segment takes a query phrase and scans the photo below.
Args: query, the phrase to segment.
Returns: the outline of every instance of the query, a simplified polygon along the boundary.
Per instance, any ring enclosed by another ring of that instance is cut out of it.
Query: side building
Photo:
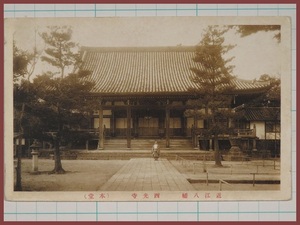
[[[257,151],[257,153],[264,157],[280,157],[280,142],[281,136],[280,113],[280,107],[243,107],[238,110],[242,113],[242,118],[237,121],[236,125],[238,133],[241,138],[241,149],[245,152],[251,152],[251,150]],[[252,137],[253,141],[249,141]]]

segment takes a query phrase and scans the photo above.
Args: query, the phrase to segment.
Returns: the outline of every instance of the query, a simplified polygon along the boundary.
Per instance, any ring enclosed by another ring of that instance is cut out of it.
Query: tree
[[[245,37],[261,31],[266,32],[274,32],[274,39],[276,39],[279,43],[281,39],[281,31],[280,33],[281,26],[279,25],[238,25],[236,26],[232,26],[230,27],[235,27],[237,31],[237,33],[239,33],[241,37]]]
[[[37,63],[40,55],[35,46],[32,52],[25,51],[17,47],[15,41],[13,41],[13,70],[14,92],[14,100],[15,118],[17,122],[18,126],[18,130],[22,133],[24,133],[24,127],[22,126],[23,120],[25,113],[25,109],[26,105],[29,105],[34,98],[34,89],[35,89],[30,81],[30,79],[34,72]]]
[[[224,34],[227,32],[228,28],[213,26],[209,26],[205,31],[202,39],[196,49],[194,60],[199,66],[190,69],[193,71],[193,75],[190,77],[191,81],[195,83],[195,86],[190,88],[191,91],[198,96],[198,99],[191,104],[197,106],[197,110],[188,110],[187,115],[196,114],[197,117],[207,121],[207,128],[204,135],[212,138],[214,143],[215,161],[215,166],[222,166],[218,142],[220,134],[228,133],[228,128],[227,119],[232,116],[231,110],[227,108],[229,107],[232,99],[230,94],[234,88],[232,81],[235,78],[230,74],[234,66],[226,65],[234,58],[224,59],[224,54],[234,47],[230,45],[224,45]],[[204,109],[202,111],[198,109]]]
[[[80,55],[78,52],[76,47],[78,47],[76,43],[71,41],[72,31],[71,27],[67,26],[57,27],[59,26],[49,26],[48,31],[40,34],[46,45],[45,54],[41,57],[42,61],[45,61],[54,67],[59,69],[58,73],[63,79],[65,74],[65,70],[69,67],[73,67],[73,72],[77,69],[80,64]]]
[[[269,101],[273,101],[280,102],[281,92],[281,82],[280,78],[273,76],[271,76],[267,74],[262,74],[264,75],[261,75],[258,81],[270,82],[270,88],[265,94],[265,100]]]
[[[30,59],[29,55],[24,51],[23,51],[17,47],[15,42],[13,42],[13,80],[16,81],[21,77],[24,77],[27,73],[27,67],[29,63]]]
[[[34,72],[37,63],[41,53],[37,51],[37,47],[34,47],[32,52],[25,51],[17,47],[17,46],[14,40],[13,43],[13,81],[16,82],[20,81],[21,78],[25,79],[29,81]]]
[[[47,126],[49,131],[54,131],[54,149],[55,166],[52,172],[57,174],[66,173],[61,164],[60,147],[72,132],[72,130],[77,121],[74,121],[74,117],[79,115],[84,115],[91,111],[96,104],[90,103],[93,101],[86,97],[94,85],[94,83],[88,80],[89,72],[80,70],[80,59],[78,51],[77,44],[71,41],[72,33],[72,29],[66,26],[60,27],[48,27],[48,31],[41,34],[42,39],[46,42],[46,48],[42,60],[50,64],[54,68],[53,71],[39,76],[34,81],[34,85],[41,87],[39,90],[40,102],[36,108],[36,112]],[[66,75],[66,70],[72,66],[73,72]]]
[[[25,51],[17,47],[15,41],[13,41],[13,78],[14,84],[13,88],[14,98],[14,132],[19,132],[18,139],[19,144],[17,154],[17,171],[16,175],[17,177],[15,190],[22,191],[21,178],[21,167],[22,147],[21,143],[27,128],[26,123],[33,118],[29,111],[30,106],[35,100],[34,89],[31,82],[30,83],[30,78],[34,71],[39,55],[35,47],[32,52]]]
[[[267,82],[269,87],[269,88],[265,90],[262,94],[247,104],[248,106],[259,107],[280,107],[281,95],[281,81],[279,77],[268,75],[270,74],[262,74],[258,80],[260,82]]]

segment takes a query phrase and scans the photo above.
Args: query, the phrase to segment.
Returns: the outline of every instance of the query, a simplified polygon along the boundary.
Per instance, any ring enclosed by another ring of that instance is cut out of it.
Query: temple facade
[[[165,140],[165,147],[170,148],[170,141],[175,138],[190,138],[195,147],[202,147],[198,137],[201,130],[206,128],[206,121],[193,117],[185,116],[186,109],[201,110],[190,104],[188,101],[202,97],[196,96],[188,90],[196,85],[189,79],[192,74],[191,68],[200,66],[192,60],[195,53],[195,47],[164,47],[100,48],[82,47],[82,69],[91,71],[90,79],[96,83],[91,93],[90,97],[97,99],[98,110],[92,115],[90,129],[94,130],[98,144],[98,149],[105,149],[105,138],[119,138],[126,139],[126,147],[130,150],[132,138],[159,138]],[[269,86],[269,82],[255,82],[236,78],[232,81],[235,86],[234,93],[227,93],[233,98],[228,108],[234,108],[241,105],[262,94]],[[248,116],[247,112],[243,121],[237,127],[240,131],[253,137],[253,124]],[[258,129],[259,122],[256,127],[256,133]]]

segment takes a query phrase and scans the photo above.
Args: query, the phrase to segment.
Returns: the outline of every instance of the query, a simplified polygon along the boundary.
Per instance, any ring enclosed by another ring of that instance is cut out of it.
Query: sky
[[[50,25],[58,25],[56,26],[68,25],[72,26],[73,32],[72,40],[81,46],[102,47],[119,47],[132,46],[136,47],[149,46],[174,46],[178,45],[187,46],[192,46],[196,45],[200,42],[204,29],[209,25],[224,24],[233,24],[229,21],[222,19],[213,17],[209,18],[201,17],[134,17],[132,18],[128,17],[126,18],[96,18],[38,19],[17,19],[6,29],[5,33],[12,34],[13,38],[16,42],[18,47],[30,51],[36,43],[37,49],[43,49],[44,45],[39,35],[35,35],[35,30],[42,32]],[[236,58],[229,64],[235,66],[232,74],[239,78],[248,80],[257,79],[263,74],[267,74],[280,77],[280,56],[280,44],[273,37],[275,33],[269,32],[259,32],[242,38],[232,30],[225,36],[226,44],[232,44],[237,45],[228,53],[228,57],[234,56]],[[46,70],[47,66],[40,63],[36,70],[36,74]],[[11,36],[6,35],[7,39]]]

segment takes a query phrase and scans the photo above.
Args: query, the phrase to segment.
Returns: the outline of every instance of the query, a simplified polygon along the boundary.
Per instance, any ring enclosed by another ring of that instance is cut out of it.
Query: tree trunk
[[[218,135],[215,134],[214,137],[214,145],[215,161],[215,166],[221,167],[222,166],[221,159],[221,155],[219,149],[218,139]]]
[[[22,125],[22,121],[24,116],[25,108],[25,103],[22,103],[22,107],[20,116],[19,121],[19,123],[21,135],[18,139],[17,154],[17,159],[16,176],[16,185],[15,190],[18,191],[22,191],[22,184],[21,179],[22,181],[21,174],[21,165],[22,159],[21,161],[22,155],[22,139],[24,130]]]
[[[16,176],[16,182],[15,191],[22,191],[21,173],[21,164],[22,148],[22,137],[21,135],[18,139],[17,152],[17,159]]]
[[[214,146],[215,162],[215,166],[220,167],[222,166],[221,160],[221,156],[219,150],[218,136],[218,132],[214,132],[213,135]],[[217,123],[216,118],[215,120],[216,111],[213,107],[211,110],[212,118],[212,127],[216,127]]]
[[[65,171],[62,167],[61,161],[60,150],[61,134],[63,127],[63,125],[61,119],[60,106],[58,102],[57,107],[58,116],[59,120],[58,125],[58,131],[55,140],[55,149],[54,154],[55,166],[52,172],[50,173],[60,174],[64,174],[65,172]]]
[[[60,174],[64,174],[65,172],[65,171],[62,167],[61,161],[60,150],[60,139],[58,136],[55,141],[55,149],[54,154],[55,166],[51,173]]]
[[[60,174],[64,174],[65,172],[65,171],[62,167],[61,161],[60,148],[61,136],[62,126],[63,126],[61,121],[61,117],[59,104],[58,103],[57,108],[59,120],[58,130],[55,141],[55,149],[54,154],[55,166],[52,172],[50,173]]]

